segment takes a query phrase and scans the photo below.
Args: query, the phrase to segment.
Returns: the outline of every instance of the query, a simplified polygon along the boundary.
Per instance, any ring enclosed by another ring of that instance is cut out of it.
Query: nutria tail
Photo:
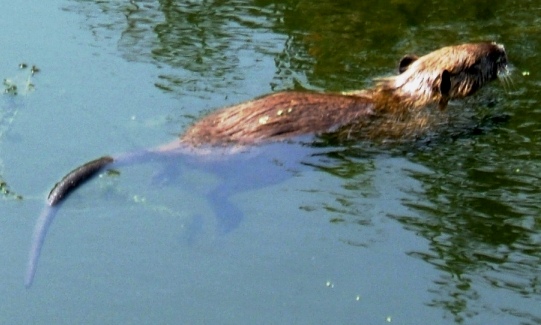
[[[47,201],[48,205],[44,208],[37,221],[34,229],[29,256],[27,270],[25,278],[25,285],[27,289],[32,285],[37,268],[38,261],[46,234],[50,225],[51,224],[58,209],[58,205],[71,193],[80,185],[95,175],[106,166],[114,162],[113,157],[105,156],[89,162],[73,170],[64,177],[60,182],[56,183],[54,187],[49,194]]]
[[[47,201],[50,206],[54,206],[58,204],[80,185],[91,178],[106,166],[114,162],[113,158],[109,156],[105,156],[91,161],[73,170],[64,177],[60,182],[56,183],[52,190],[49,193]]]

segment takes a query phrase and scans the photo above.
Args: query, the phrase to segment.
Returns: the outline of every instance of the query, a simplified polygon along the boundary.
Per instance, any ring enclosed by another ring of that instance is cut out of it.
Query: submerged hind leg
[[[238,206],[231,202],[231,190],[227,184],[222,184],[215,189],[209,194],[208,198],[213,207],[217,223],[217,232],[221,235],[229,233],[238,228],[243,219],[243,212],[238,207]]]

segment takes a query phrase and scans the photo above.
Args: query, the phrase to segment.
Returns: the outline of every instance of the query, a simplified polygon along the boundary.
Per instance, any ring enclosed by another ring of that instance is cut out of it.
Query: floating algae
[[[29,66],[22,62],[19,66],[19,70],[13,77],[5,78],[3,80],[4,91],[2,93],[2,101],[0,105],[0,140],[1,142],[8,131],[16,116],[19,109],[23,106],[23,102],[20,97],[29,95],[35,88],[35,87],[32,81],[34,75],[40,70],[35,65]],[[22,196],[11,191],[3,176],[4,172],[4,164],[0,152],[0,197],[9,198],[22,199]]]

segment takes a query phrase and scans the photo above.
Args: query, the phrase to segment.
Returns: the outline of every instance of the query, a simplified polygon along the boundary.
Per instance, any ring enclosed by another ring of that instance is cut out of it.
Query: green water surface
[[[0,96],[0,177],[15,195],[2,195],[0,226],[1,324],[541,324],[541,157],[539,148],[541,124],[539,15],[541,2],[535,1],[248,1],[35,1],[11,2],[0,11],[0,76],[6,79],[20,74],[18,64],[36,65],[41,71],[32,76],[33,92]],[[474,97],[448,108],[476,132],[462,132],[444,127],[423,142],[386,146],[364,142],[312,150],[291,144],[271,149],[261,158],[200,169],[192,162],[154,163],[125,167],[116,175],[103,175],[80,189],[66,202],[49,231],[33,288],[24,289],[23,280],[32,229],[49,189],[69,170],[97,156],[155,146],[172,140],[197,118],[214,109],[275,91],[290,89],[338,91],[371,87],[373,78],[394,73],[399,58],[408,53],[424,54],[442,46],[490,39],[505,45],[512,65],[512,83],[493,83]],[[243,217],[223,231],[220,216],[237,213]]]

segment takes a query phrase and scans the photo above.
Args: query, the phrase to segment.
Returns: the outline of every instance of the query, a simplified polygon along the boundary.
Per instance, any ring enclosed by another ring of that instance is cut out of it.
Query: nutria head
[[[503,46],[493,42],[483,42],[444,47],[421,57],[411,56],[404,56],[399,65],[399,75],[382,79],[377,88],[388,96],[390,92],[399,101],[409,108],[414,107],[422,107],[432,103],[438,103],[440,108],[445,108],[449,100],[468,96],[474,93],[487,83],[499,77],[507,75],[507,55]]]

